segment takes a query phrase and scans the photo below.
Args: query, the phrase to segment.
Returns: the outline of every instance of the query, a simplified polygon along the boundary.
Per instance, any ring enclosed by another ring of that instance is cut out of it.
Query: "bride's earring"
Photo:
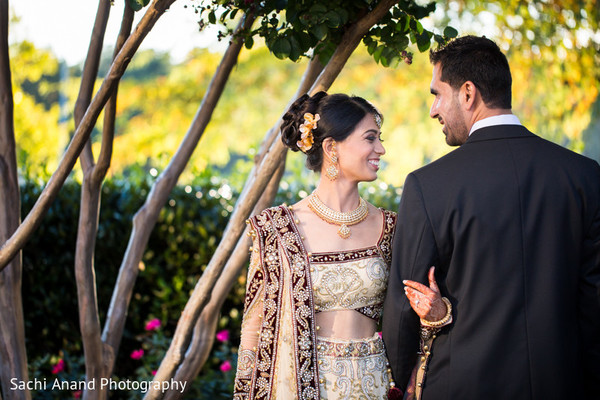
[[[333,143],[332,148],[332,154],[330,158],[331,163],[328,168],[327,166],[326,173],[326,174],[329,180],[332,181],[336,180],[338,177],[339,171],[337,167],[338,157],[337,159],[337,154],[335,150],[335,143]]]

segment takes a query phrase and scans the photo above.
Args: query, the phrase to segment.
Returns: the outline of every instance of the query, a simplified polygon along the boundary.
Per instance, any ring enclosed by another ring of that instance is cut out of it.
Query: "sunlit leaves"
[[[513,90],[516,100],[512,106],[523,110],[532,125],[537,127],[537,133],[575,149],[583,147],[581,132],[590,122],[590,110],[594,102],[598,102],[598,93],[600,89],[600,9],[595,1],[563,0],[533,0],[525,3],[519,0],[485,1],[462,0],[448,3],[446,12],[458,20],[471,21],[470,25],[483,24],[484,17],[489,18],[488,10],[493,10],[493,20],[496,33],[492,37],[506,53],[511,65],[519,65],[521,69],[513,68]]]

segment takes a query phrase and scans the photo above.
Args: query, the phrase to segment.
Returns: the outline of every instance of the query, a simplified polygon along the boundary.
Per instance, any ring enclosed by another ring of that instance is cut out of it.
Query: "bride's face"
[[[379,168],[380,157],[386,153],[380,137],[381,132],[372,114],[367,114],[359,123],[348,137],[344,141],[336,143],[340,173],[340,178],[350,180],[355,182],[368,181],[372,181],[376,179]]]

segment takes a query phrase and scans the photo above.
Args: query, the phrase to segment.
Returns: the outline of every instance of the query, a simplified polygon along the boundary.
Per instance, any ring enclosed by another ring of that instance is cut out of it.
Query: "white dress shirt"
[[[475,130],[490,126],[501,125],[522,125],[519,119],[516,115],[512,114],[503,114],[499,115],[490,117],[479,120],[474,123],[469,133],[469,137]]]

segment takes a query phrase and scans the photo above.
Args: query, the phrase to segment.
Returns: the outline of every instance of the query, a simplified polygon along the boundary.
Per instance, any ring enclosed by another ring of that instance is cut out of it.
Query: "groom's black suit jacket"
[[[423,392],[423,400],[600,399],[600,168],[596,162],[540,138],[519,125],[501,125],[479,129],[458,149],[409,175],[404,185],[394,243],[392,269],[384,311],[383,333],[394,376],[403,389],[416,362],[419,321],[404,294],[402,280],[409,279],[427,283],[427,270],[436,265],[436,278],[443,294],[452,301],[454,322],[443,330],[435,340]]]

